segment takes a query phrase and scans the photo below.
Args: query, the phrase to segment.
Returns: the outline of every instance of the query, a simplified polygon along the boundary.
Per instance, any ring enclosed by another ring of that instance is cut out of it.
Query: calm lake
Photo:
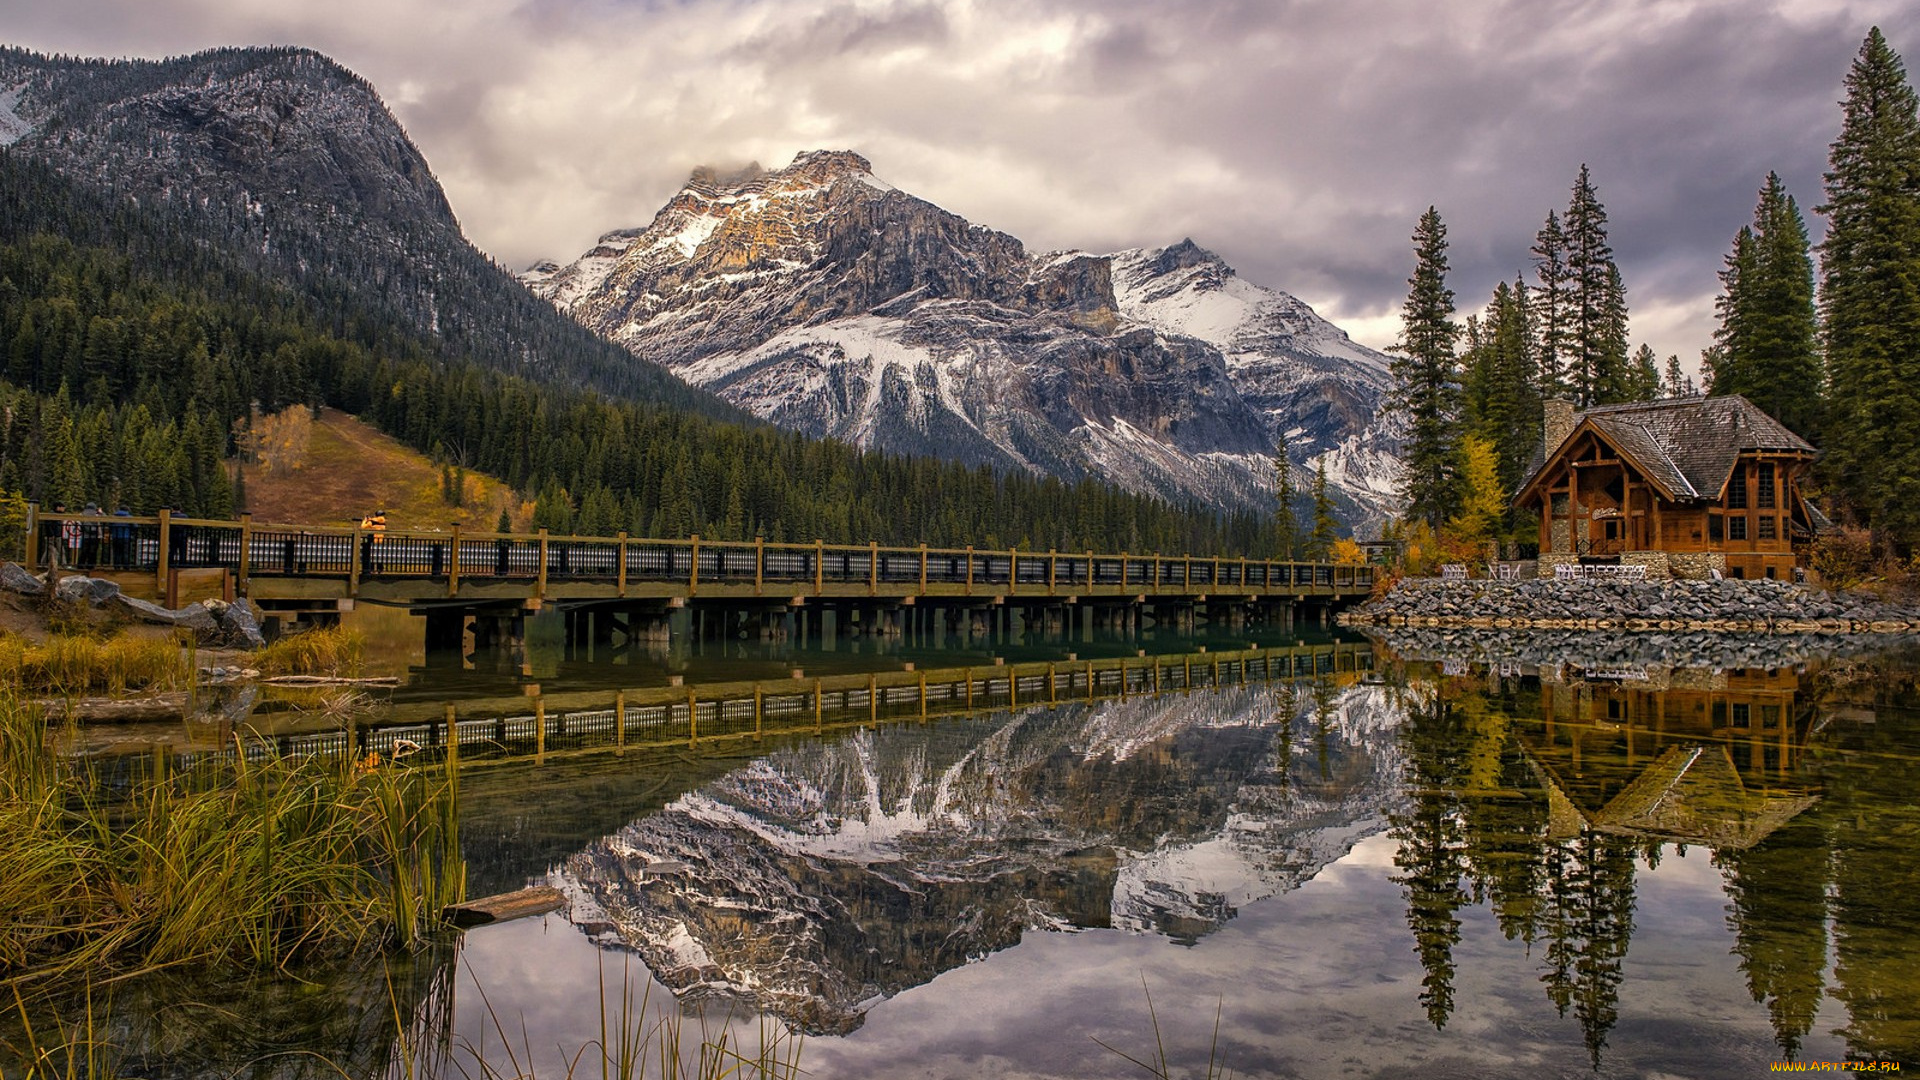
[[[459,946],[390,973],[338,972],[239,983],[153,982],[125,990],[112,1013],[127,1075],[399,1076],[396,1009],[406,1017],[417,1074],[565,1076],[601,1076],[595,1046],[622,1006],[681,1012],[683,1040],[727,1031],[751,1052],[769,1030],[803,1032],[800,1066],[816,1077],[1103,1077],[1136,1074],[1163,1049],[1174,1074],[1298,1077],[1727,1077],[1765,1074],[1770,1062],[1887,1058],[1920,1064],[1920,647],[1911,642],[1485,635],[973,642],[859,642],[826,654],[761,643],[679,645],[650,654],[567,658],[538,626],[523,664],[487,673],[408,664],[409,684],[354,718],[360,747],[443,741],[449,714],[461,734],[463,830],[473,896],[542,882],[568,894],[568,912],[472,930]],[[297,725],[286,740],[341,738]]]

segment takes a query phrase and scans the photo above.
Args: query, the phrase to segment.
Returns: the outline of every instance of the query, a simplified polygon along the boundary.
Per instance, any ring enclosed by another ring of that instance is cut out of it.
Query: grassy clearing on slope
[[[386,509],[389,529],[444,529],[456,522],[463,528],[492,531],[503,506],[520,513],[510,489],[496,478],[467,471],[465,506],[453,508],[442,499],[442,470],[426,456],[406,447],[354,417],[325,408],[304,433],[304,446],[244,466],[247,504],[256,521],[352,525],[376,510]]]

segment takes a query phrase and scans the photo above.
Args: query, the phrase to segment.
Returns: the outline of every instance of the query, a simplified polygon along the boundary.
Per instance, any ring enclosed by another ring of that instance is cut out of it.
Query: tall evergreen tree
[[[1531,326],[1537,335],[1535,347],[1539,383],[1543,399],[1562,395],[1570,389],[1567,379],[1571,348],[1568,313],[1569,270],[1567,264],[1567,238],[1557,213],[1549,211],[1545,224],[1539,232],[1532,250],[1539,285],[1530,292]]]
[[[1825,463],[1829,481],[1858,517],[1904,545],[1920,537],[1920,120],[1903,65],[1876,26],[1871,30],[1848,74],[1841,132],[1830,151],[1830,170],[1825,175],[1827,234],[1820,248],[1824,280],[1822,298],[1830,396]]]
[[[1741,394],[1799,434],[1811,437],[1817,433],[1823,374],[1818,348],[1812,265],[1805,222],[1777,174],[1769,173],[1758,199],[1753,224],[1740,230],[1722,273],[1723,293],[1716,303],[1720,316],[1712,386],[1716,394]]]
[[[1334,511],[1334,503],[1328,489],[1326,469],[1326,459],[1324,455],[1318,461],[1311,491],[1314,510],[1314,520],[1309,542],[1309,558],[1316,560],[1326,560],[1338,536],[1339,524]]]
[[[1408,415],[1408,435],[1402,456],[1406,466],[1401,487],[1409,516],[1426,520],[1435,530],[1453,512],[1457,498],[1460,382],[1455,348],[1461,329],[1454,321],[1454,294],[1447,286],[1446,229],[1436,209],[1431,206],[1422,216],[1413,235],[1417,261],[1403,309],[1402,331],[1390,369],[1395,379],[1392,403]]]
[[[1276,476],[1275,492],[1277,505],[1275,523],[1276,550],[1281,558],[1293,559],[1298,542],[1298,523],[1294,506],[1295,492],[1284,431],[1278,437],[1274,461]]]
[[[1581,408],[1623,400],[1626,386],[1627,342],[1625,288],[1608,241],[1606,212],[1595,191],[1588,166],[1583,164],[1576,180],[1565,217],[1567,350],[1566,381]]]
[[[1511,284],[1499,282],[1482,317],[1469,320],[1465,368],[1464,434],[1484,439],[1495,450],[1500,485],[1508,492],[1517,489],[1532,453],[1539,443],[1542,420],[1542,400],[1534,360],[1527,291],[1523,281],[1517,279]]]

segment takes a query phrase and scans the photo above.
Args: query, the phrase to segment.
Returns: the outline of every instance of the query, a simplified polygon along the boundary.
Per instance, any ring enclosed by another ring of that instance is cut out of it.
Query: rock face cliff
[[[1096,476],[1173,499],[1271,512],[1273,449],[1283,437],[1301,479],[1324,456],[1336,495],[1362,527],[1390,510],[1397,467],[1391,430],[1379,419],[1386,380],[1384,357],[1354,343],[1296,299],[1246,283],[1217,257],[1191,243],[1103,256],[1079,252],[1030,254],[1016,238],[969,222],[878,180],[864,157],[842,151],[805,153],[781,170],[697,171],[646,227],[611,232],[572,264],[540,263],[521,276],[541,296],[629,350],[777,424],[879,448],[1031,469],[1068,478]]]
[[[576,383],[730,416],[733,410],[624,354],[530,295],[509,274],[468,243],[429,165],[370,84],[321,54],[296,48],[221,49],[159,61],[74,59],[0,47],[0,144],[119,199],[171,215],[179,231],[205,246],[236,254],[249,269],[314,299],[335,318],[389,321],[446,355],[555,382]],[[344,297],[357,309],[349,317],[333,310]]]
[[[1031,710],[977,720],[861,731],[840,742],[798,744],[729,774],[570,856],[551,878],[571,896],[573,921],[602,944],[636,951],[662,981],[684,997],[736,997],[810,1032],[843,1033],[858,1027],[871,1003],[1016,943],[1029,931],[1114,928],[1190,942],[1216,929],[1248,903],[1295,888],[1383,824],[1399,795],[1398,713],[1375,688],[1281,687]]]

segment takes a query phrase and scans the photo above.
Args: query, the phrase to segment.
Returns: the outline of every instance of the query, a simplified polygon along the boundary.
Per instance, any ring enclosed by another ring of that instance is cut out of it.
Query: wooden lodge
[[[1595,407],[1578,413],[1565,401],[1548,401],[1542,455],[1515,497],[1515,504],[1539,515],[1540,574],[1548,576],[1567,563],[1645,565],[1649,576],[1790,578],[1824,517],[1800,495],[1799,479],[1816,455],[1815,448],[1739,395],[1678,398]]]

